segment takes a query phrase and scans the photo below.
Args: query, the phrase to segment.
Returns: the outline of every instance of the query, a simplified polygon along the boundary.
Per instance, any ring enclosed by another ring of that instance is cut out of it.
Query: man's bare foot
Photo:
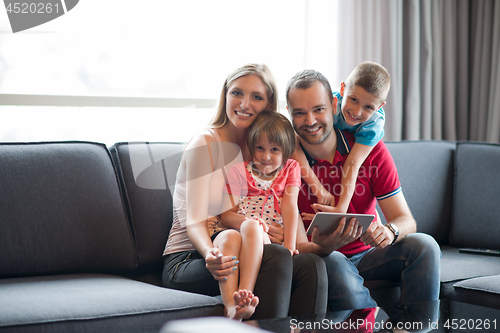
[[[244,289],[234,292],[233,297],[235,307],[231,309],[230,307],[227,311],[227,316],[232,319],[242,320],[243,319],[248,319],[252,316],[255,311],[255,309],[259,302],[259,298],[250,291]]]

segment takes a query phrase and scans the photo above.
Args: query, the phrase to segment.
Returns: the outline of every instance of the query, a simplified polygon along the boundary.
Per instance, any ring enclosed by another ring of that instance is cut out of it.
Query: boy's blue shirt
[[[343,96],[342,98],[339,91],[333,94],[337,99],[337,111],[334,116],[334,126],[342,130],[347,130],[354,133],[356,143],[358,143],[369,146],[375,146],[382,138],[384,134],[385,113],[382,107],[374,113],[368,120],[360,124],[353,126],[347,124],[341,110]]]

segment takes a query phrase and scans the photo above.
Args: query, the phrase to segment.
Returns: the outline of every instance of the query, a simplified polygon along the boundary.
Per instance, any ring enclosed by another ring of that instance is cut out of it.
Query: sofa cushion
[[[500,258],[493,256],[463,253],[459,252],[459,249],[449,246],[442,246],[441,249],[442,254],[441,265],[441,281],[443,282],[458,281],[466,279],[484,276],[488,276],[500,274]]]
[[[52,331],[84,331],[121,332],[158,331],[165,322],[171,319],[188,318],[192,316],[223,315],[223,306],[216,298],[159,287],[121,277],[101,274],[69,274],[49,276],[0,279],[0,329],[16,328],[25,331],[41,332],[48,328]]]
[[[162,265],[162,256],[171,226],[173,217],[172,206],[172,194],[174,189],[177,171],[180,161],[183,145],[174,143],[137,143],[118,143],[110,148],[112,154],[123,182],[123,187],[128,204],[131,223],[133,227],[140,266],[155,264]]]
[[[500,243],[498,239],[500,232],[500,205],[497,201],[500,181],[500,173],[497,168],[500,164],[500,145],[496,144],[474,143],[464,143],[457,144],[456,161],[453,218],[450,236],[450,244],[459,247],[471,247],[493,249],[500,249]]]
[[[459,282],[454,285],[455,288],[460,288],[469,290],[473,290],[496,294],[500,296],[500,275],[495,275],[493,276],[489,276],[470,279],[465,280]]]
[[[405,141],[386,143],[395,161],[402,186],[403,192],[417,224],[418,231],[432,235],[439,244],[447,244],[449,235],[449,222],[451,218],[452,205],[453,179],[453,164],[455,147],[454,143],[442,141],[426,141],[410,142]]]
[[[500,275],[495,275],[493,276],[488,276],[469,279],[455,283],[454,286],[453,300],[468,303],[500,309]]]
[[[0,254],[0,277],[10,277],[26,275],[51,274],[66,272],[111,272],[132,270],[138,265],[130,231],[116,175],[108,149],[102,144],[83,142],[52,142],[50,143],[0,143]]]

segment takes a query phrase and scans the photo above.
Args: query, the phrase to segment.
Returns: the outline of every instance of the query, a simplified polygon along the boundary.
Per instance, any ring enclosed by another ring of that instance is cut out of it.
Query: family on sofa
[[[249,64],[234,71],[226,78],[220,98],[218,110],[208,128],[194,136],[184,148],[173,196],[174,218],[164,253],[163,285],[169,288],[215,296],[221,294],[226,317],[241,319],[324,313],[328,310],[364,309],[366,318],[373,320],[376,304],[363,282],[373,280],[392,280],[400,283],[402,303],[437,301],[440,293],[440,248],[431,236],[416,232],[416,223],[405,199],[394,162],[385,144],[381,140],[385,115],[382,108],[390,86],[390,78],[385,68],[376,63],[366,62],[357,66],[342,85],[340,91],[334,94],[327,79],[317,71],[307,70],[297,73],[287,84],[286,99],[291,123],[277,115],[277,88],[271,73],[265,65]],[[309,239],[304,231],[317,211],[376,215],[373,223],[364,231],[355,219],[343,219],[336,231],[328,235],[320,235],[316,228]],[[376,210],[377,201],[388,223],[384,225]]]
[[[434,321],[439,301],[422,302],[427,308],[417,314],[411,305],[405,309],[404,302],[438,298],[456,319],[471,316],[468,305],[473,304],[494,309],[500,309],[500,258],[462,252],[460,248],[481,248],[498,250],[500,205],[495,184],[500,183],[500,145],[487,143],[432,141],[378,142],[361,162],[357,187],[349,201],[349,211],[376,215],[375,230],[382,231],[381,242],[361,236],[363,241],[375,245],[364,252],[354,254],[363,242],[348,242],[360,231],[345,221],[343,230],[329,236],[313,234],[311,239],[304,236],[304,227],[317,205],[309,206],[317,197],[320,204],[332,199],[325,190],[330,190],[338,207],[342,183],[350,174],[344,171],[349,150],[359,143],[356,133],[332,127],[333,102],[320,80],[299,80],[320,75],[313,71],[303,71],[291,80],[287,94],[289,112],[298,112],[277,128],[268,128],[265,121],[253,129],[256,117],[275,112],[275,85],[268,75],[259,76],[260,69],[244,66],[239,76],[229,77],[228,86],[234,88],[239,79],[257,79],[257,88],[232,90],[233,103],[230,114],[223,108],[206,137],[198,135],[199,145],[162,142],[121,142],[108,147],[101,143],[78,141],[0,143],[0,320],[0,332],[85,332],[90,331],[123,332],[158,332],[166,322],[177,319],[229,315],[245,318],[253,311],[252,319],[284,317],[295,314],[320,313],[345,307],[369,307],[352,311],[352,318],[373,319],[373,300],[396,322],[406,313]],[[262,263],[253,273],[255,285],[225,302],[247,302],[231,314],[218,297],[206,296],[220,294],[219,283],[241,276],[245,257],[215,246],[207,227],[222,229],[215,239],[228,235],[228,246],[246,230],[224,230],[224,223],[242,222],[248,214],[249,230],[256,229],[263,254],[250,253],[250,259]],[[189,209],[189,201],[183,202],[182,179],[188,192],[191,185],[242,178],[239,184],[208,186],[213,193],[204,194],[201,187],[191,187],[199,201],[194,213],[205,210],[205,217],[192,226],[203,225],[198,242],[207,247],[205,258],[190,240],[192,230],[171,229],[173,219],[197,220]],[[291,133],[292,122],[300,135],[294,152],[305,176],[297,195],[307,200],[290,201],[298,189],[296,163],[290,162],[272,175],[280,155],[287,156],[280,143],[293,141],[282,132]],[[287,219],[287,210],[297,204],[304,220],[297,220],[296,249],[288,232],[296,221]],[[267,210],[250,217],[260,198],[270,203],[270,211],[281,215],[268,216]],[[400,259],[375,268],[384,253],[390,256],[402,254]],[[332,130],[324,144],[313,142],[317,135],[325,134],[327,128]],[[257,116],[253,104],[262,99],[268,101]],[[259,142],[262,133],[281,133],[278,137]],[[204,161],[191,170],[187,163],[192,153],[195,161]],[[252,200],[243,208],[234,193]],[[393,230],[381,229],[379,221],[394,223]],[[255,137],[254,144],[245,145],[251,127]],[[234,125],[244,127],[225,133],[219,129]],[[247,97],[249,107],[240,107],[239,96]],[[258,165],[258,156],[267,154],[269,161]],[[268,219],[283,220],[284,226],[264,222]],[[165,250],[177,247],[185,249],[162,256]],[[417,267],[433,257],[435,266]],[[311,173],[322,182],[321,189],[316,187]],[[221,213],[227,214],[230,221],[215,219]],[[441,259],[432,238],[436,239],[441,251]],[[322,149],[334,140],[335,148]],[[221,105],[227,101],[225,86]],[[419,232],[432,236],[414,233],[416,220]],[[270,181],[265,177],[268,172],[276,179]],[[290,331],[289,322],[284,324],[284,331]],[[380,216],[373,209],[376,200]],[[370,168],[383,159],[382,166]],[[249,191],[240,194],[241,185]],[[221,139],[215,142],[213,132]],[[244,168],[231,168],[232,163]]]

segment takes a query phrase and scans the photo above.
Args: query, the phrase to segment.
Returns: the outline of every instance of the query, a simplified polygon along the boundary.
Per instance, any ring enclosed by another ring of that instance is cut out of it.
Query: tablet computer
[[[318,212],[314,217],[306,232],[307,235],[313,234],[312,233],[314,226],[318,226],[320,235],[327,235],[333,233],[337,228],[342,218],[346,216],[346,226],[352,218],[358,219],[359,226],[363,226],[363,232],[365,232],[373,220],[375,216],[368,214],[342,214],[338,213]]]

